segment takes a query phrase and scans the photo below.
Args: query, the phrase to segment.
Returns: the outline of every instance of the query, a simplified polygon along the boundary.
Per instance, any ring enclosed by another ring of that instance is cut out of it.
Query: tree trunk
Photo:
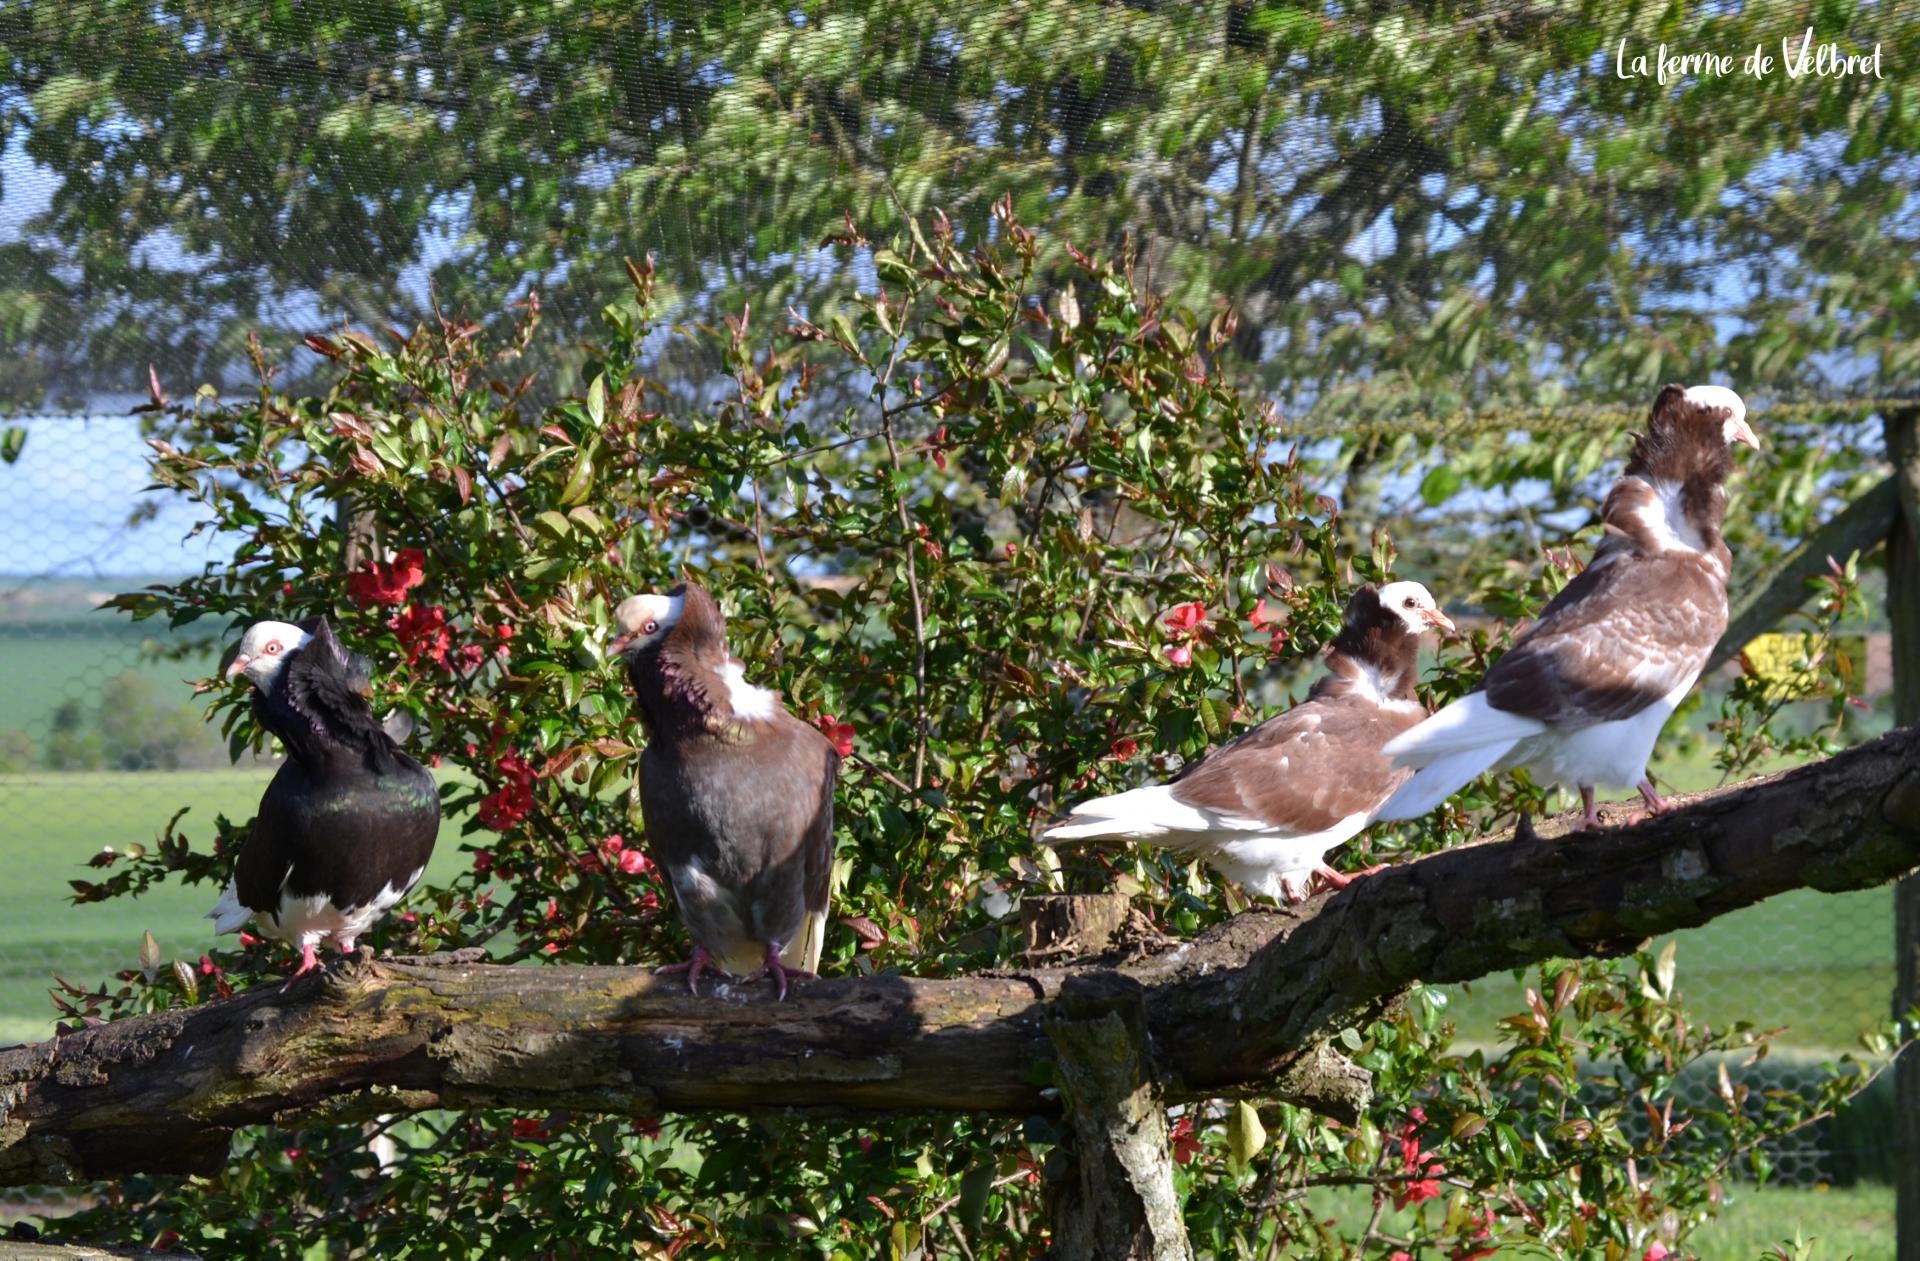
[[[1165,952],[1116,967],[1045,968],[933,981],[891,976],[802,982],[784,1003],[771,1000],[771,985],[724,985],[704,998],[641,967],[502,967],[445,955],[421,960],[349,961],[288,989],[272,981],[232,997],[74,1031],[52,1042],[0,1051],[0,1186],[88,1180],[134,1172],[213,1173],[224,1164],[230,1133],[239,1126],[332,1124],[435,1108],[568,1109],[642,1116],[668,1111],[815,1107],[867,1112],[961,1111],[1018,1116],[1061,1113],[1062,1097],[1035,1068],[1067,1056],[1094,1144],[1124,1171],[1145,1219],[1160,1197],[1128,1131],[1155,1132],[1158,1103],[1251,1095],[1286,1100],[1350,1122],[1368,1103],[1371,1079],[1330,1046],[1343,1029],[1364,1027],[1413,982],[1454,983],[1550,958],[1626,954],[1654,935],[1694,926],[1794,887],[1842,891],[1887,883],[1920,865],[1920,731],[1904,730],[1784,774],[1689,798],[1639,824],[1568,838],[1547,824],[1539,837],[1492,840],[1428,855],[1286,910],[1247,912]],[[1137,993],[1124,1015],[1130,1056],[1102,1066],[1083,1058],[1076,994]]]
[[[1901,510],[1887,539],[1888,603],[1894,671],[1894,722],[1904,725],[1920,724],[1920,407],[1889,413],[1884,426]],[[1920,1054],[1909,1048],[1895,1066],[1896,1122],[1897,1261],[1920,1261]],[[1908,877],[1895,888],[1895,916],[1897,983],[1893,1015],[1900,1019],[1920,1005],[1920,877]]]
[[[1069,1105],[1069,1138],[1049,1161],[1049,1214],[1052,1226],[1051,1257],[1070,1261],[1193,1261],[1174,1185],[1167,1120],[1151,1075],[1142,990],[1107,973],[1092,973],[1081,983],[1064,986],[1059,1001],[1060,1012],[1048,1025],[1055,1054],[1055,1077]]]

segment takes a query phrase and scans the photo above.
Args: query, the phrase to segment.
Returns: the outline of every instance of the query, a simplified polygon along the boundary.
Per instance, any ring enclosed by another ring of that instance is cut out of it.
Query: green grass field
[[[151,842],[178,808],[191,807],[180,828],[201,847],[209,843],[216,813],[242,820],[251,816],[271,771],[253,769],[209,772],[99,772],[0,776],[0,866],[9,876],[0,886],[0,1045],[49,1037],[56,1014],[46,994],[54,971],[76,984],[92,984],[135,964],[143,931],[153,931],[166,957],[193,960],[216,944],[211,923],[203,917],[220,893],[212,886],[161,886],[142,898],[72,905],[68,880],[100,876],[83,864],[104,846]],[[455,823],[445,823],[428,879],[451,877],[462,865]]]
[[[1894,1261],[1894,1190],[1888,1184],[1865,1183],[1849,1188],[1730,1187],[1719,1215],[1694,1232],[1679,1248],[1671,1237],[1663,1240],[1679,1256],[1697,1257],[1701,1261],[1756,1261],[1773,1256],[1774,1245],[1786,1244],[1790,1256],[1816,1261]],[[1365,1222],[1372,1206],[1368,1192],[1324,1189],[1308,1196],[1318,1217]],[[1394,1211],[1390,1207],[1379,1228],[1389,1235],[1401,1235],[1414,1210]],[[1505,1261],[1553,1255],[1540,1247],[1508,1247],[1494,1254]],[[1794,1248],[1795,1239],[1811,1247],[1803,1253]],[[1644,1242],[1628,1254],[1639,1257]]]

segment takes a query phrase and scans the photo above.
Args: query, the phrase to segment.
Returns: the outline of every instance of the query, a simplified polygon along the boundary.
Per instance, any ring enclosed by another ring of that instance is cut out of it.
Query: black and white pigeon
[[[813,979],[822,952],[834,854],[834,806],[840,755],[824,734],[786,712],[778,693],[752,685],[726,645],[724,616],[708,591],[684,582],[665,594],[637,594],[618,605],[610,653],[622,654],[649,738],[640,760],[640,795],[648,846],[669,878],[695,946],[688,960],[658,970],[686,972],[693,993],[703,972],[773,979],[783,999],[790,979]]]
[[[256,719],[282,742],[287,755],[267,789],[236,859],[233,877],[210,917],[219,933],[235,932],[253,921],[264,935],[299,946],[302,957],[294,978],[318,968],[317,947],[329,938],[343,955],[422,878],[441,822],[438,797],[430,773],[401,749],[370,711],[367,663],[345,652],[326,618],[305,628],[285,622],[261,621],[249,627],[226,674],[251,681]]]
[[[1401,581],[1355,591],[1326,660],[1330,673],[1313,684],[1307,699],[1203,757],[1166,784],[1148,786],[1082,803],[1042,836],[1049,843],[1089,840],[1137,840],[1197,855],[1252,893],[1289,903],[1305,897],[1313,875],[1339,888],[1352,880],[1325,863],[1326,853],[1363,830],[1408,772],[1392,770],[1381,750],[1387,740],[1419,723],[1427,715],[1415,692],[1420,635],[1431,630],[1453,631],[1453,625],[1421,583]]]
[[[1395,765],[1417,770],[1380,813],[1385,820],[1421,817],[1484,772],[1524,767],[1537,783],[1578,789],[1584,805],[1581,829],[1598,823],[1595,789],[1600,784],[1637,788],[1652,812],[1667,808],[1646,776],[1646,762],[1667,719],[1695,683],[1729,620],[1726,589],[1731,557],[1720,531],[1734,442],[1759,447],[1740,396],[1726,387],[1667,385],[1653,403],[1646,433],[1636,437],[1626,469],[1601,506],[1605,535],[1586,569],[1570,581],[1471,692],[1387,745]]]

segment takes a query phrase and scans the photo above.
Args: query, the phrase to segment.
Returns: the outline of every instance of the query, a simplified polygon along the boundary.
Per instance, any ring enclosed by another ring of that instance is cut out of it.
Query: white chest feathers
[[[729,658],[721,667],[719,675],[726,690],[729,707],[737,718],[748,720],[764,720],[773,718],[780,709],[776,692],[750,684],[744,677],[744,668],[740,662]]]

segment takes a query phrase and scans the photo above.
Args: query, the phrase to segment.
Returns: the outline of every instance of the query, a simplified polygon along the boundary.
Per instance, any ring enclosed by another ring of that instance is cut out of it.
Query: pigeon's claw
[[[1575,832],[1583,831],[1600,826],[1600,819],[1594,786],[1584,785],[1579,789],[1584,807],[1582,818],[1568,830]]]
[[[704,947],[696,945],[689,959],[678,963],[666,965],[655,969],[655,976],[686,971],[688,978],[688,986],[691,993],[698,995],[698,981],[703,972],[710,971],[726,979],[735,979],[731,973],[713,961],[712,956]]]
[[[783,1001],[787,994],[789,980],[811,980],[818,979],[815,973],[802,969],[788,968],[781,961],[779,948],[770,943],[766,948],[765,962],[761,968],[743,978],[745,984],[769,977],[775,979],[777,986],[777,1001]]]
[[[282,989],[291,989],[296,981],[302,976],[321,969],[315,943],[305,943],[302,947],[302,956],[301,961]]]

